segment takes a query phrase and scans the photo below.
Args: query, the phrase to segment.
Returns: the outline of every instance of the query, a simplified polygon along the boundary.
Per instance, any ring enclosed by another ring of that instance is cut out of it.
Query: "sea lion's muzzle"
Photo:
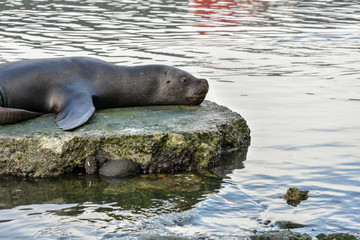
[[[207,80],[205,79],[198,79],[198,86],[194,89],[196,89],[192,96],[187,98],[187,101],[189,105],[199,105],[204,100],[209,89],[209,85]]]
[[[209,85],[207,80],[205,79],[198,79],[201,81],[201,85],[205,88],[207,89],[208,92]]]
[[[199,90],[198,95],[204,95],[204,99],[209,89],[209,85],[207,80],[205,79],[199,79],[201,83],[200,84],[200,92]]]

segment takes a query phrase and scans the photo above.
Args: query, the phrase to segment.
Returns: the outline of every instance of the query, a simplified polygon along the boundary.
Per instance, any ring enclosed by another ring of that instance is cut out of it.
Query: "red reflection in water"
[[[228,9],[237,5],[236,1],[232,0],[192,0],[191,2],[193,3],[195,7],[212,9],[227,8],[229,8]],[[210,10],[196,10],[198,11],[194,11],[198,14],[210,14],[214,12]]]
[[[273,4],[259,0],[190,0],[190,6],[198,9],[192,11],[194,14],[199,16],[205,21],[192,25],[198,27],[204,27],[208,28],[221,26],[232,27],[242,25],[246,22],[248,22],[248,20],[241,19],[241,17],[252,16],[261,11],[266,11],[269,6],[270,8]],[[231,30],[223,30],[220,32],[231,32]],[[198,31],[202,34],[206,34],[206,31]]]

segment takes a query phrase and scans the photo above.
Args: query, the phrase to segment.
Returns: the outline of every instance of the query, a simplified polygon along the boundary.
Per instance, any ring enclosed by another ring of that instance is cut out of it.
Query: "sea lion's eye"
[[[169,84],[170,82],[170,80],[168,80],[167,79],[166,84]]]
[[[181,81],[182,83],[186,83],[188,80],[188,78],[184,76],[184,77],[181,78]]]

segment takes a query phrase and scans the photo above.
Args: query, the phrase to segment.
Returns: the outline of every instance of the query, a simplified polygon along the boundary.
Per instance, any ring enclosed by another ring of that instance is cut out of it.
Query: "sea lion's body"
[[[13,123],[37,116],[43,113],[58,113],[55,120],[59,127],[65,130],[73,129],[85,123],[92,115],[96,109],[151,105],[196,105],[202,102],[208,90],[207,80],[197,78],[186,72],[173,67],[162,65],[148,65],[132,67],[118,66],[94,58],[73,57],[71,58],[62,58],[27,60],[0,64],[0,124]]]

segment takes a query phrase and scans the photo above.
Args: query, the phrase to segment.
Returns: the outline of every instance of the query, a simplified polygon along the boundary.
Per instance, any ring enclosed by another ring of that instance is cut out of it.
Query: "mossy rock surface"
[[[335,233],[327,235],[325,234],[320,234],[314,238],[309,235],[310,234],[304,233],[303,234],[299,233],[290,231],[286,230],[288,231],[271,231],[253,236],[250,237],[251,240],[285,240],[283,239],[292,240],[314,240],[312,239],[321,240],[356,240],[356,236],[345,233]]]
[[[357,240],[357,238],[353,235],[351,235],[347,233],[332,233],[332,234],[320,236],[317,236],[317,239],[320,240]]]
[[[311,238],[310,235],[306,234],[302,234],[294,232],[288,231],[270,231],[265,233],[253,236],[250,237],[251,240],[292,240],[312,240],[312,236]]]
[[[237,113],[209,101],[205,101],[199,106],[159,106],[98,110],[87,124],[73,131],[62,131],[53,123],[54,114],[47,114],[35,119],[16,124],[0,126],[0,174],[6,174],[35,177],[49,177],[71,172],[75,169],[84,169],[84,162],[95,162],[97,170],[107,161],[128,159],[137,163],[143,173],[154,172],[166,172],[187,171],[211,167],[218,163],[221,153],[225,151],[239,149],[243,146],[249,145],[250,139],[250,131],[244,119]]]

